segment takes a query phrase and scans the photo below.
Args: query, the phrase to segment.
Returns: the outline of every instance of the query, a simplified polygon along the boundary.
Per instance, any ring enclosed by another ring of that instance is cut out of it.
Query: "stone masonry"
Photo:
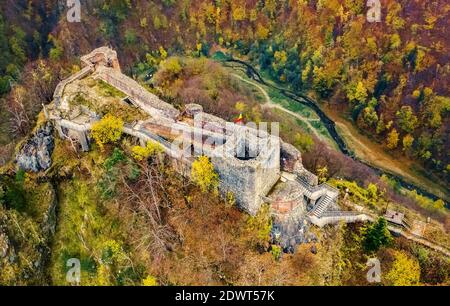
[[[54,103],[50,110],[45,110],[47,118],[52,122],[61,137],[78,141],[83,150],[89,150],[91,124],[101,119],[88,109],[83,108],[70,118],[66,115],[67,109],[63,110],[62,102],[66,102],[63,89],[71,82],[88,77],[102,80],[126,94],[128,100],[148,114],[149,119],[125,126],[123,133],[139,139],[142,145],[149,141],[158,142],[169,156],[189,168],[194,159],[191,154],[199,146],[203,148],[203,154],[209,156],[219,176],[220,182],[219,189],[224,194],[232,192],[239,207],[251,215],[256,215],[263,203],[270,203],[272,211],[279,229],[289,228],[284,237],[284,241],[290,241],[289,235],[298,236],[298,230],[303,231],[305,222],[323,226],[330,223],[360,221],[365,217],[352,213],[339,211],[337,205],[338,191],[326,184],[318,185],[317,177],[303,167],[300,152],[293,146],[283,142],[280,138],[259,132],[253,128],[226,122],[222,119],[203,112],[203,108],[196,104],[189,104],[181,111],[155,96],[126,75],[122,74],[116,52],[107,47],[101,47],[82,57],[83,69],[60,83],[55,90]],[[173,146],[176,141],[187,142],[191,145],[181,151]]]

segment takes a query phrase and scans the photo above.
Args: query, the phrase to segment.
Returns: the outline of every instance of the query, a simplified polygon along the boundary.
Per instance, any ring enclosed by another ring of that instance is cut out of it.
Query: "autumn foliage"
[[[191,178],[194,183],[198,185],[203,192],[212,191],[217,191],[218,186],[219,182],[218,174],[215,172],[214,167],[207,156],[200,156],[192,163]]]
[[[91,134],[98,146],[103,150],[105,144],[109,143],[113,143],[119,140],[121,136],[123,131],[123,127],[124,123],[120,118],[117,118],[110,114],[107,114],[99,121],[93,124],[91,131]]]

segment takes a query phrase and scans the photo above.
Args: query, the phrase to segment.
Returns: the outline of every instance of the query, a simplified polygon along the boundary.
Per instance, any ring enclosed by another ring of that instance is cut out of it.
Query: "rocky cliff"
[[[16,161],[19,168],[28,171],[37,172],[41,171],[46,170],[51,166],[51,157],[54,147],[53,129],[52,124],[48,123],[38,129],[36,133],[27,141],[23,144],[16,158]]]

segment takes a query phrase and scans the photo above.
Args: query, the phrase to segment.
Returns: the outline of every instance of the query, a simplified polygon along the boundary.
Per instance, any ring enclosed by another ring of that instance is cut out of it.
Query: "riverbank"
[[[345,140],[350,150],[354,153],[357,158],[365,163],[394,175],[400,176],[413,184],[426,187],[428,191],[449,202],[450,196],[447,190],[431,179],[433,175],[429,174],[425,175],[427,171],[422,167],[404,156],[396,155],[395,156],[385,151],[379,144],[375,143],[368,137],[359,132],[355,126],[349,121],[344,118],[331,107],[322,107],[323,111],[335,122],[338,132]]]

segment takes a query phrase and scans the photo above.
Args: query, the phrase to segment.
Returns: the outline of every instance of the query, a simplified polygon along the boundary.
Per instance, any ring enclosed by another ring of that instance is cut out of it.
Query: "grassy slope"
[[[331,137],[326,129],[312,110],[305,106],[289,100],[284,97],[276,90],[261,84],[258,84],[251,80],[243,73],[236,73],[236,70],[227,69],[231,75],[240,80],[243,86],[249,87],[260,99],[259,101],[263,107],[271,108],[272,111],[283,117],[292,117],[302,129],[311,134],[324,141],[332,147],[337,148],[336,144]]]

